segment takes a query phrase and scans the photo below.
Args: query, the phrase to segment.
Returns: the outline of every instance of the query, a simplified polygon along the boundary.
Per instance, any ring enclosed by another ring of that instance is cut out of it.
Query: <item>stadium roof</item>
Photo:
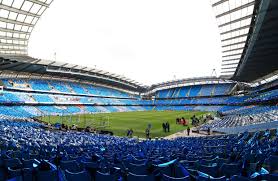
[[[258,5],[255,10],[255,15],[253,19],[247,40],[242,56],[236,71],[233,77],[234,80],[238,80],[248,82],[257,82],[258,80],[265,79],[272,76],[278,75],[278,12],[278,0],[262,0]]]
[[[179,87],[189,85],[209,84],[222,83],[222,84],[227,83],[236,83],[235,81],[227,79],[224,77],[206,76],[208,77],[196,77],[183,79],[173,80],[168,81],[156,84],[154,84],[149,88],[150,90],[162,88],[169,87]]]
[[[278,65],[278,55],[277,51],[278,37],[278,24],[277,20],[278,14],[277,8],[278,0],[212,0],[212,6],[215,11],[218,26],[220,30],[223,56],[222,65],[222,79],[231,79],[243,82],[250,82],[277,71]],[[86,79],[108,83],[138,90],[145,90],[148,88],[135,81],[129,79],[123,76],[92,68],[54,61],[36,59],[28,56],[28,42],[32,31],[37,22],[44,12],[49,7],[53,0],[0,0],[0,70],[5,70],[20,71],[32,73],[44,73],[59,76],[59,75],[71,77],[75,77],[78,79]],[[162,86],[175,83],[177,81],[169,81],[154,85],[151,87]],[[182,82],[188,82],[188,79],[183,79]],[[194,77],[192,80],[199,81]],[[202,80],[206,81],[206,78]]]
[[[224,75],[232,77],[237,68],[239,62],[245,46],[250,27],[251,27],[251,22],[253,15],[254,9],[256,2],[255,0],[212,0],[212,6],[215,12],[218,26],[220,31],[222,51],[222,62],[221,75]]]
[[[44,12],[49,6],[53,0],[1,0],[0,3],[0,54],[14,54],[27,55],[28,43],[31,33],[34,27],[41,16]]]
[[[234,80],[253,83],[263,78],[277,74],[278,68],[278,55],[277,51],[278,47],[278,0],[213,0],[212,5],[216,13],[217,22],[220,30],[223,57],[222,55],[222,67],[221,74],[229,77]]]
[[[24,72],[34,74],[44,74],[54,76],[58,76],[72,78],[81,80],[92,81],[98,83],[105,84],[117,87],[120,87],[136,91],[141,91],[146,88],[141,84],[135,81],[120,75],[114,74],[101,70],[83,66],[66,63],[55,61],[46,60],[38,59],[23,55],[2,55],[0,58],[0,70],[4,70],[20,72]]]

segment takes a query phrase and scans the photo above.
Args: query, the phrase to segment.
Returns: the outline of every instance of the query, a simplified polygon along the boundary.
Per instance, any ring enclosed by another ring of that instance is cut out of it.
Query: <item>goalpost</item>
[[[86,120],[88,119],[84,118],[84,123],[85,127],[89,127],[88,126],[92,128],[98,129],[110,127],[110,117],[106,115],[106,116],[101,115],[100,117],[100,114],[91,114],[90,119]]]

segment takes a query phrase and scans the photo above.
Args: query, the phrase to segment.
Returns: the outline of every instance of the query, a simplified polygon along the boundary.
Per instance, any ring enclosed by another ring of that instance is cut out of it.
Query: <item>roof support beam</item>
[[[241,48],[229,49],[231,50],[222,51],[222,53],[225,53],[233,51],[242,50],[245,48],[243,47],[239,47]]]
[[[223,70],[236,69],[238,67],[223,67],[225,68],[220,68]]]
[[[214,7],[224,3],[225,2],[229,1],[230,0],[221,0],[217,2],[213,4],[212,3],[212,7]]]
[[[245,25],[247,26],[244,26],[237,28],[227,31],[220,33],[220,35],[222,35],[233,32],[245,29],[250,28],[250,25]]]
[[[27,45],[23,44],[7,43],[0,42],[0,46],[4,46],[17,47],[27,47]]]
[[[28,39],[22,38],[11,37],[5,36],[0,36],[0,39],[3,40],[11,40],[22,41],[26,41],[27,43]]]
[[[222,62],[237,61],[235,60],[238,60],[239,62],[240,58],[235,58],[233,59],[222,60]]]
[[[247,42],[243,41],[240,41],[242,42],[232,43],[234,44],[223,45],[222,48],[223,48],[235,45],[241,44],[245,44]]]
[[[222,56],[222,58],[228,57],[241,55],[243,53],[235,53],[237,54],[233,54]]]
[[[49,7],[49,4],[36,0],[27,0],[30,2],[41,5],[42,6]],[[51,4],[51,3],[50,2],[50,4]]]
[[[13,33],[23,34],[30,35],[30,32],[28,32],[16,30],[11,29],[3,28],[0,27],[0,31],[2,32]]]
[[[227,64],[223,64],[220,66],[227,66],[234,65],[238,65],[238,63],[229,63]]]
[[[251,1],[253,2],[250,2],[238,7],[225,12],[216,16],[216,18],[220,18],[221,17],[232,13],[243,9],[253,5],[255,4],[255,1]]]
[[[34,27],[34,25],[32,24],[22,22],[18,21],[5,18],[0,17],[0,21],[13,24],[22,25],[23,26]]]
[[[234,71],[223,71],[220,73],[230,74],[234,74]]]
[[[0,9],[4,9],[12,12],[21,14],[29,16],[37,17],[41,17],[38,15],[33,13],[20,9],[19,9],[9,6],[2,4],[0,4]]]
[[[217,27],[220,27],[218,28],[223,27],[237,22],[251,18],[252,18],[253,15],[251,14],[246,16],[233,20],[234,21],[230,21],[226,23],[221,24]]]
[[[12,48],[14,49],[6,48],[0,48],[0,52],[3,51],[24,51],[24,52],[28,50],[25,49],[16,49]]]
[[[229,38],[221,40],[223,42],[230,40],[232,40],[238,38],[244,37],[248,36],[248,32],[247,34],[244,34],[236,36]]]

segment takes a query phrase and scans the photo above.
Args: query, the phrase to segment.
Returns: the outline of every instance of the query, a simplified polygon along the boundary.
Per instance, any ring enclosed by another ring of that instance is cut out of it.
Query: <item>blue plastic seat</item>
[[[127,181],[154,181],[155,179],[156,178],[152,175],[137,175],[130,172],[129,172],[127,176]]]
[[[190,177],[189,176],[185,177],[181,177],[179,178],[173,177],[163,174],[162,179],[162,181],[190,181]]]
[[[26,160],[23,159],[22,161],[24,169],[25,168],[33,168],[33,163],[37,163],[34,159]]]
[[[21,171],[23,171],[23,180],[26,181],[33,181],[33,169],[31,168],[25,168]]]
[[[215,159],[208,159],[210,160],[206,159],[203,159],[199,162],[204,165],[210,166],[214,163],[217,163],[217,158],[213,158]]]
[[[240,172],[240,167],[236,164],[225,164],[225,163],[221,166],[220,171],[220,172],[223,176],[224,175],[229,178],[233,176],[234,175],[238,175]]]
[[[213,166],[199,165],[198,170],[207,174],[213,177],[217,177],[218,175],[218,168],[217,166]]]
[[[47,171],[38,171],[37,176],[37,181],[51,181],[49,180],[53,181],[51,180],[55,181],[58,181],[57,170],[49,170]]]
[[[278,156],[271,155],[269,158],[270,173],[278,172]]]
[[[216,164],[217,162],[217,164],[220,168],[224,163],[228,163],[228,159],[220,158],[218,158]]]
[[[22,164],[18,158],[10,158],[12,159],[8,159],[4,160],[4,164],[6,168],[10,167],[11,168],[21,168],[22,166]]]
[[[96,173],[95,181],[112,181],[117,179],[115,178],[114,177],[114,176],[107,173],[102,173],[98,171]]]
[[[208,178],[206,177],[198,176],[196,180],[199,181],[226,181],[227,180],[225,176],[220,177],[216,178],[211,178],[213,177]]]
[[[69,170],[65,170],[65,174],[67,181],[91,181],[91,177],[90,176],[86,171],[76,172],[70,172]]]
[[[9,178],[12,178],[22,176],[22,170],[20,169],[15,169],[8,167],[8,174]]]
[[[81,164],[83,168],[90,169],[95,169],[99,168],[99,164],[96,162],[91,162],[81,161]]]
[[[193,161],[185,160],[181,160],[180,163],[186,168],[190,168],[191,169],[195,168],[198,162],[199,161]]]
[[[268,181],[277,181],[278,179],[278,173],[274,174],[269,174],[268,177]]]
[[[231,178],[231,181],[250,181],[252,180],[246,177],[235,175]]]
[[[145,164],[136,164],[130,163],[128,166],[129,171],[135,174],[139,175],[143,175],[147,174],[147,172]]]
[[[81,171],[81,169],[79,165],[75,160],[70,160],[72,161],[61,161],[60,164],[60,168],[63,170],[67,170],[71,172],[77,172]]]

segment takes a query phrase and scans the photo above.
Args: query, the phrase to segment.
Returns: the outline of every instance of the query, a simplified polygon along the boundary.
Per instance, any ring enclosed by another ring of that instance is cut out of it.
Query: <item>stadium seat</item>
[[[231,179],[231,181],[250,181],[252,180],[246,177],[234,175]]]
[[[143,175],[147,174],[147,170],[145,169],[147,169],[145,164],[136,164],[130,163],[129,165],[128,163],[128,168],[129,172],[139,175]]]
[[[152,175],[137,175],[130,172],[129,172],[127,176],[127,181],[154,181],[155,179],[156,178]]]
[[[240,171],[240,169],[238,165],[236,164],[224,164],[226,163],[222,164],[222,165],[220,169],[221,174],[222,174],[229,178],[233,176],[233,175],[237,175]]]
[[[22,176],[22,170],[20,169],[15,169],[8,167],[8,172],[9,178],[12,178]]]
[[[98,171],[96,173],[96,179],[94,180],[99,181],[109,181],[116,180],[118,179],[114,177],[114,176],[107,173],[102,173]]]
[[[207,174],[213,177],[217,177],[218,175],[218,168],[217,166],[213,166],[199,165],[198,170]]]
[[[12,159],[8,159],[4,160],[4,164],[6,168],[10,167],[11,168],[21,168],[22,166],[22,164],[18,158],[10,158]]]
[[[70,160],[72,161],[62,161],[60,162],[60,166],[62,170],[67,170],[71,172],[77,172],[81,171],[81,169],[78,164],[75,160]]]
[[[278,173],[278,163],[277,165],[278,161],[278,156],[271,155],[269,158],[270,173]]]
[[[66,179],[69,181],[89,181],[91,180],[90,176],[86,171],[76,172],[70,172],[70,171],[66,169],[65,172]]]
[[[190,177],[189,176],[185,177],[181,177],[179,178],[168,176],[164,174],[163,173],[162,180],[163,181],[190,181]]]
[[[210,178],[199,176],[198,176],[196,180],[199,181],[225,181],[228,179],[224,176],[217,178],[210,177]]]
[[[37,180],[40,181],[48,181],[52,180],[54,181],[58,181],[57,170],[50,170],[46,171],[38,171],[37,176]]]
[[[268,177],[268,181],[277,181],[278,179],[278,174],[277,173],[275,174],[269,174]]]

